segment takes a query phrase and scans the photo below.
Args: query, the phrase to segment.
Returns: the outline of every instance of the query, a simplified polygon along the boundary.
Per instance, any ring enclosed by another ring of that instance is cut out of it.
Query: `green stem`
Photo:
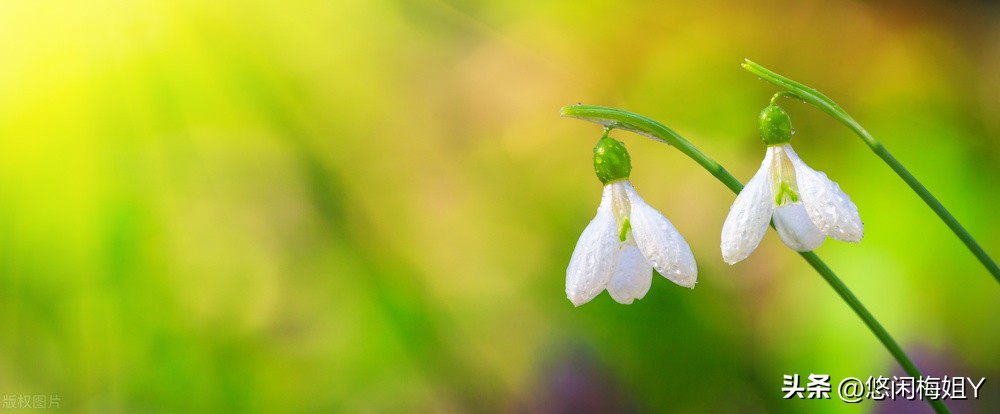
[[[778,93],[800,99],[815,106],[848,127],[866,143],[878,157],[882,159],[939,217],[966,246],[999,283],[1000,281],[1000,267],[983,249],[968,232],[936,198],[898,161],[891,154],[883,145],[876,140],[852,117],[832,100],[816,90],[774,72],[748,59],[742,64],[743,68],[761,78],[786,90]],[[777,93],[772,99],[772,103],[779,97]]]
[[[674,131],[659,123],[643,116],[629,112],[607,107],[584,105],[572,105],[561,108],[561,116],[581,119],[600,124],[609,129],[617,128],[633,132],[673,146],[696,162],[725,184],[729,188],[738,193],[743,185],[719,164],[707,156]]]
[[[779,91],[773,95],[770,101],[770,105],[775,105],[780,98],[785,97],[793,98],[801,100],[797,95],[792,92],[788,91]]]
[[[692,159],[708,171],[737,195],[744,186],[718,163],[703,153],[671,129],[647,117],[626,111],[607,107],[584,105],[571,105],[561,108],[561,116],[575,118],[601,124],[608,128],[615,128],[627,130],[673,146]],[[915,378],[921,377],[920,371],[893,338],[831,269],[814,252],[803,252],[799,255],[807,261],[851,308],[872,332],[909,375]],[[947,408],[939,400],[927,400],[937,413],[948,413]]]

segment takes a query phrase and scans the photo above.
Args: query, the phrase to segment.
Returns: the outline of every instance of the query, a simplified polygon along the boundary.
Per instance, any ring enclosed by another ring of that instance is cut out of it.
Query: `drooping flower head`
[[[631,169],[630,158],[623,143],[604,136],[594,149],[594,166],[596,175],[604,185],[603,196],[595,217],[584,230],[574,250],[567,271],[566,294],[575,307],[587,303],[606,289],[615,301],[627,305],[645,296],[651,286],[653,269],[675,283],[690,288],[694,287],[697,277],[697,267],[690,247],[669,221],[640,197],[628,179]]]
[[[795,251],[810,251],[820,246],[827,236],[843,241],[859,243],[863,235],[863,225],[856,206],[842,190],[822,172],[814,171],[802,161],[790,145],[792,130],[788,115],[778,105],[771,105],[762,110],[759,120],[760,135],[768,147],[760,168],[738,195],[723,226],[721,248],[724,260],[731,265],[748,257],[761,241],[771,219],[781,240]]]

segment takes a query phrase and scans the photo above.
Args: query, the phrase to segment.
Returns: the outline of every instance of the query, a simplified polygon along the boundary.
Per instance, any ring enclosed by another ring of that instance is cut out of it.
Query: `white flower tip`
[[[611,294],[610,290],[609,293],[611,296],[617,303],[625,305],[629,305],[633,303],[635,299],[640,299],[629,295],[621,296],[615,294]]]
[[[843,206],[840,210],[845,210],[838,216],[829,217],[826,231],[829,236],[837,240],[854,243],[860,243],[864,235],[864,225],[857,211],[856,206],[847,199],[846,200],[847,205]]]
[[[689,278],[673,280],[673,281],[680,286],[685,287],[690,289],[694,289],[697,283],[697,277],[695,276]]]
[[[835,238],[840,241],[847,242],[855,244],[860,244],[862,240],[863,236],[864,235],[859,235],[861,236],[843,237],[839,238]]]
[[[863,230],[851,233],[838,233],[834,232],[830,235],[834,238],[841,241],[853,243],[860,243],[864,237]]]
[[[854,243],[860,243],[864,236],[864,227],[863,223],[858,220],[856,229],[854,231],[842,238],[842,242],[843,241]]]
[[[582,306],[582,305],[587,303],[593,299],[585,296],[584,295],[574,294],[570,292],[567,292],[567,297],[572,303],[576,307]]]
[[[697,268],[692,258],[690,262],[685,263],[683,268],[680,267],[663,271],[658,271],[661,275],[677,285],[693,289],[697,281]]]
[[[748,251],[737,250],[734,246],[723,244],[721,247],[721,251],[723,259],[726,263],[730,265],[734,265],[739,262],[747,258],[752,250]]]

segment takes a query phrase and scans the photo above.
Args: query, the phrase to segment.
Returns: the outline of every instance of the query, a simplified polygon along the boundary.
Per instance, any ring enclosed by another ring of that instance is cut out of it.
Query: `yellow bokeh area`
[[[655,274],[649,294],[632,305],[617,305],[606,293],[576,309],[565,295],[566,267],[577,240],[598,207],[602,187],[593,172],[591,149],[603,131],[593,124],[558,117],[560,107],[577,102],[622,108],[652,117],[677,131],[745,183],[755,172],[766,149],[756,133],[756,116],[777,89],[739,68],[745,57],[818,89],[842,105],[922,181],[993,257],[1000,257],[1000,10],[991,2],[697,2],[373,0],[119,1],[58,2],[17,0],[0,3],[0,392],[5,409],[18,410],[23,396],[45,396],[45,410],[104,413],[159,412],[916,412],[926,403],[828,400],[782,399],[783,375],[828,374],[833,378],[904,375],[887,351],[820,276],[770,232],[748,260],[727,266],[719,253],[720,231],[735,195],[674,148],[624,131],[611,132],[632,151],[632,184],[685,235],[699,264],[699,284],[688,291]],[[829,240],[816,250],[927,374],[987,378],[978,400],[947,403],[958,412],[1000,411],[1000,286],[927,206],[849,130],[811,106],[785,99],[795,130],[793,145],[805,161],[838,182],[858,206],[867,231],[860,245]]]

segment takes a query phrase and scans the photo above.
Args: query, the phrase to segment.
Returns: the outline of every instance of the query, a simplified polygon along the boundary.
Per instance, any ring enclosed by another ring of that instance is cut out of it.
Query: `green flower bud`
[[[791,139],[792,129],[789,116],[783,109],[776,105],[770,105],[761,111],[759,118],[759,129],[762,140],[769,146],[781,145],[789,143]]]
[[[596,175],[601,181],[605,185],[612,182],[629,179],[631,168],[630,157],[623,143],[614,139],[607,137],[600,139],[594,149],[594,167]]]

